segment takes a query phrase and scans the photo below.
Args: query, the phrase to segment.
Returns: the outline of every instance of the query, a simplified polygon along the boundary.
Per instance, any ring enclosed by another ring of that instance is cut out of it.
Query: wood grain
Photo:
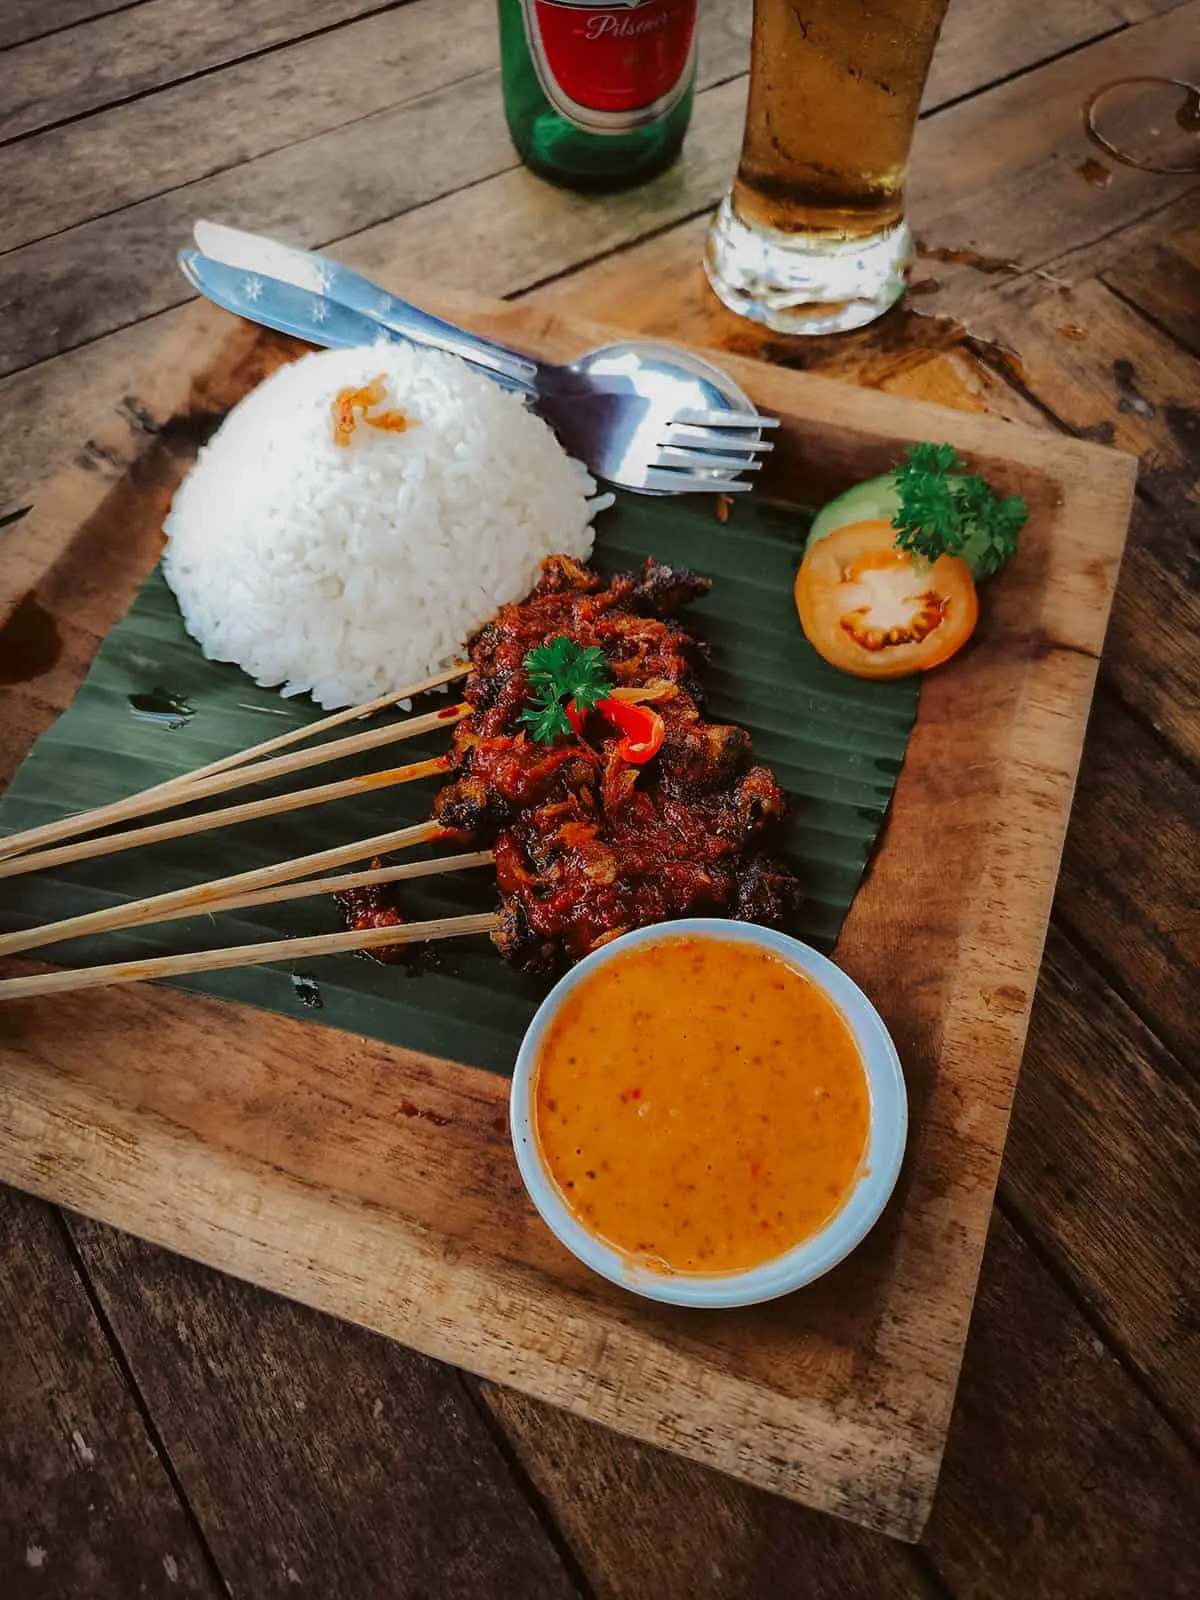
[[[1200,730],[1194,710],[1200,699],[1200,546],[1196,508],[1200,506],[1200,364],[1096,280],[1068,288],[1029,280],[976,310],[971,327],[980,338],[1004,341],[999,363],[1012,369],[1062,425],[1080,435],[1111,443],[1139,455],[1141,496],[1114,606],[1106,675],[1124,697],[1190,759],[1200,759]]]
[[[1128,552],[1110,623],[1111,648],[1106,658],[1105,678],[1129,705],[1135,707],[1179,754],[1192,763],[1200,760],[1200,733],[1195,712],[1200,700],[1200,556],[1196,512],[1185,504],[1154,505],[1143,495],[1134,509]]]
[[[1102,960],[1107,973],[1119,971],[1123,990],[1154,1023],[1162,1039],[1185,1059],[1191,1058],[1196,1029],[1195,974],[1200,964],[1200,921],[1196,909],[1196,808],[1193,781],[1172,755],[1113,701],[1099,697],[1078,785],[1072,831],[1068,837],[1055,907],[1067,927],[1080,936],[1087,951]],[[1135,874],[1123,870],[1131,851],[1139,867]]]
[[[640,327],[788,365],[816,366],[852,362],[857,349],[913,364],[924,349],[961,345],[978,306],[987,304],[1007,278],[1036,274],[1050,261],[1088,249],[1198,188],[1195,178],[1163,178],[1123,168],[1106,189],[1093,188],[1077,172],[1090,153],[1079,109],[1093,86],[1133,72],[1170,72],[1172,63],[1195,48],[1200,2],[1187,5],[1052,61],[921,121],[915,140],[908,196],[910,220],[928,249],[966,252],[968,265],[931,261],[919,273],[933,289],[863,334],[811,340],[775,338],[721,308],[706,286],[700,264],[706,218],[582,269],[554,289],[554,301],[598,318],[634,317]]]
[[[0,339],[0,370],[9,371],[190,298],[175,261],[176,250],[190,243],[191,224],[198,215],[237,221],[306,245],[333,238],[477,181],[513,161],[494,77],[484,74],[257,160],[0,257],[0,308],[5,311]],[[372,158],[382,146],[396,150],[397,160],[379,163]],[[49,334],[49,317],[62,319],[58,335]],[[349,184],[347,173],[364,174]],[[66,275],[78,275],[73,288]]]
[[[952,1428],[935,1515],[921,1544],[955,1596],[1022,1596],[1022,1600],[1133,1595],[1143,1574],[1160,1570],[1172,1574],[1163,1593],[1187,1594],[1200,1551],[1190,1510],[1200,1490],[1194,1465],[1141,1397],[1132,1392],[1079,1313],[1049,1280],[1006,1222],[995,1219],[983,1265],[979,1305],[964,1359],[959,1419]],[[600,1596],[615,1600],[652,1591],[665,1597],[828,1596],[832,1599],[937,1593],[921,1567],[902,1564],[900,1546],[858,1534],[609,1433],[601,1433],[515,1393],[484,1386],[486,1396]],[[706,1536],[698,1540],[676,1510],[683,1505]],[[1086,1472],[1087,1496],[1072,1494],[1072,1473]],[[1132,1443],[1126,1447],[1114,1428],[1128,1429]]]
[[[972,316],[972,332],[984,340],[994,340],[1011,352],[1012,371],[1058,419],[1078,435],[1110,443],[1140,456],[1143,486],[1158,498],[1187,499],[1200,506],[1200,364],[1095,280],[1067,288],[1028,278],[1012,289],[1001,289]]]
[[[1200,1574],[1200,1479],[1193,1460],[1147,1400],[1128,1384],[1121,1369],[1002,1217],[993,1222],[980,1290],[979,1314],[973,1325],[933,1520],[923,1546],[957,1600],[1065,1600],[1138,1600],[1151,1573],[1155,1600],[1189,1600]]]
[[[496,65],[495,7],[486,0],[459,0],[457,26],[447,30],[441,0],[413,0],[412,4],[366,17],[359,24],[250,57],[213,75],[187,79],[134,102],[113,107],[0,148],[0,190],[6,198],[0,223],[0,250],[13,248],[183,185],[417,97]]]
[[[416,61],[436,63],[417,98],[385,93],[388,77],[381,75],[375,90],[381,110],[345,116],[346,80],[364,71],[355,64],[363,47],[315,41],[329,59],[330,97],[343,108],[335,114],[298,90],[290,50],[246,66],[226,116],[185,141],[183,161],[204,160],[213,175],[106,215],[51,239],[10,251],[0,262],[0,302],[26,323],[0,340],[0,370],[16,367],[136,321],[191,296],[175,265],[175,250],[190,242],[191,223],[200,215],[230,220],[307,245],[321,245],[422,205],[438,194],[472,185],[519,166],[503,120],[491,12],[450,51],[445,48],[445,32],[425,10],[405,8],[391,24]],[[19,224],[23,191],[39,206],[49,170],[57,171],[64,156],[87,192],[92,163],[108,152],[136,181],[140,165],[128,163],[125,107],[113,147],[100,128],[79,162],[71,150],[50,149],[51,168],[25,175],[25,146],[12,157]],[[719,82],[745,59],[745,40],[726,0],[707,19],[701,81]],[[702,183],[701,198],[675,196],[672,220],[683,206],[704,205],[726,180],[730,146],[724,107],[731,94],[739,125],[745,85],[733,85],[716,106],[721,137],[719,178],[702,144],[692,184]],[[230,131],[250,122],[268,152],[257,159],[230,162]],[[164,112],[174,130],[151,145],[165,161],[189,128],[183,109],[172,104]],[[462,227],[442,232],[442,268],[461,257]],[[299,139],[296,117],[323,115],[334,124],[327,132]],[[290,118],[294,143],[271,131],[280,114]],[[553,200],[565,197],[522,170],[519,175]],[[373,159],[381,148],[405,157],[384,163]],[[157,99],[138,115],[154,116]],[[83,274],[72,287],[64,274]],[[371,100],[370,74],[362,93]],[[59,318],[57,333],[46,325]]]
[[[225,63],[298,37],[296,8],[286,0],[257,0],[251,9],[241,0],[155,0],[149,4],[113,11],[67,31],[57,32],[15,48],[0,58],[0,141],[5,141]],[[389,0],[307,0],[303,14],[303,31],[310,34],[382,8]]]
[[[1144,245],[1138,244],[1103,272],[1103,281],[1193,354],[1200,357],[1200,224],[1178,228]]]
[[[598,1600],[640,1600],[650,1593],[664,1600],[773,1600],[802,1595],[808,1600],[932,1600],[937,1592],[910,1551],[898,1542],[848,1526],[542,1404],[512,1390],[485,1383],[482,1394],[576,1558]]]
[[[11,1600],[33,1597],[72,1600],[83,1595],[171,1594],[211,1597],[224,1591],[177,1497],[72,1264],[60,1225],[52,1210],[11,1191],[0,1191],[0,1308],[4,1329],[3,1392],[0,1432],[0,1590]]]
[[[373,1335],[307,1316],[303,1309],[77,1217],[70,1228],[188,1496],[233,1593],[260,1596],[304,1592],[322,1596],[436,1596],[438,1600],[471,1600],[479,1594],[549,1600],[577,1593],[553,1547],[511,1479],[506,1464],[455,1373]]]
[[[144,0],[7,0],[0,14],[0,48],[6,48],[134,4],[144,3]]]
[[[22,425],[0,429],[0,519],[29,506],[36,491],[77,452],[95,420],[113,410],[131,387],[131,378],[146,366],[186,312],[181,307],[134,324],[110,336],[0,381],[0,403],[8,416],[19,418]]]
[[[1027,556],[990,611],[983,639],[957,672],[927,686],[884,849],[847,922],[839,957],[871,992],[901,1045],[914,1104],[913,1159],[892,1219],[849,1264],[806,1296],[697,1325],[596,1283],[532,1223],[503,1142],[502,1085],[482,1074],[371,1046],[331,1061],[304,1028],[264,1016],[247,1033],[234,1010],[163,994],[94,1000],[85,1064],[66,1047],[80,1001],[5,1009],[0,1025],[16,1029],[3,1067],[9,1104],[5,1175],[176,1248],[765,1485],[909,1535],[923,1521],[949,1405],[1032,989],[1087,702],[1123,530],[1113,511],[1129,498],[1130,463],[1095,447],[726,358],[724,363],[763,405],[785,419],[772,470],[777,488],[809,499],[877,470],[934,425],[977,459],[1002,487],[1022,489],[1035,510]],[[33,589],[60,629],[64,656],[30,691],[16,690],[13,724],[31,733],[47,701],[70,694],[79,667],[154,555],[163,497],[196,417],[221,409],[284,352],[278,343],[207,308],[197,311],[134,404],[93,435],[92,451],[12,534],[11,596]],[[523,306],[499,307],[423,288],[423,301],[545,355],[567,357],[606,335]],[[158,1074],[133,1043],[152,1016],[156,1048],[186,1060],[193,1028],[222,1043],[201,1095]],[[413,1082],[441,1097],[450,1121],[431,1165],[426,1127],[387,1114],[401,1086],[416,1104]],[[67,1130],[81,1122],[122,1130],[112,1148],[69,1157]],[[901,890],[939,837],[939,879],[915,905]],[[330,1139],[329,1093],[354,1106],[352,1147]],[[407,1263],[403,1295],[372,1293],[383,1259]],[[276,1073],[284,1060],[297,1114],[281,1118]],[[718,1386],[723,1426],[711,1429],[702,1397]],[[107,585],[95,579],[93,541],[115,566]],[[953,760],[953,739],[971,727],[971,762]],[[82,592],[72,570],[86,554],[91,582]],[[310,1240],[304,1261],[295,1255],[296,1228]],[[119,507],[124,547],[108,532]],[[222,1195],[220,1233],[210,1197]]]
[[[1200,1183],[1193,1154],[1200,1145],[1200,1110],[1194,1077],[1112,991],[1081,952],[1057,929],[1050,934],[1007,1149],[1000,1192],[1071,1281],[1112,1344],[1137,1366],[1150,1390],[1193,1441],[1200,1439],[1200,1401],[1194,1376],[1200,1368],[1200,1333],[1190,1288],[1200,1280],[1200,1240],[1178,1220],[1200,1212]]]

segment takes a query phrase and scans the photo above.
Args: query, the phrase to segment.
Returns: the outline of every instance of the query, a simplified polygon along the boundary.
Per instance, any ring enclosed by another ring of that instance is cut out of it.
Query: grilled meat
[[[709,579],[648,560],[640,574],[619,575],[606,585],[596,573],[563,555],[545,561],[540,581],[526,601],[502,607],[470,643],[471,672],[463,692],[473,712],[453,729],[456,778],[440,791],[434,807],[437,822],[495,847],[502,927],[492,938],[507,959],[527,970],[552,972],[631,928],[690,915],[714,914],[786,926],[795,914],[800,888],[786,867],[761,855],[760,837],[786,814],[786,800],[768,768],[750,765],[750,739],[743,729],[704,721],[698,672],[708,653],[673,618],[679,607],[709,591]],[[597,711],[588,714],[578,736],[549,746],[532,741],[519,720],[530,696],[523,663],[531,650],[560,635],[603,650],[617,686],[653,688],[655,710],[665,721],[662,748],[646,765],[631,765],[619,753],[620,736]]]
[[[385,927],[400,927],[405,920],[399,909],[393,889],[389,885],[373,884],[345,890],[333,896],[348,928],[357,931]],[[411,956],[414,946],[400,944],[393,946],[384,946],[361,952],[374,960],[389,964],[403,962]],[[374,858],[370,864],[371,870],[377,870],[383,866],[382,858]]]

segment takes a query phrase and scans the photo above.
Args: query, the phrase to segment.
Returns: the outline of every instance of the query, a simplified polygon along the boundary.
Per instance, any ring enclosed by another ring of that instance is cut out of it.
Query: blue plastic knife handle
[[[399,329],[384,325],[375,318],[340,301],[260,274],[226,266],[194,250],[181,250],[177,256],[182,273],[193,286],[214,303],[253,322],[299,338],[321,347],[339,349],[373,345],[381,341],[427,344],[414,323],[411,340],[406,341]],[[532,396],[534,388],[481,363],[479,369],[502,386]],[[463,350],[464,358],[470,359],[470,351]]]

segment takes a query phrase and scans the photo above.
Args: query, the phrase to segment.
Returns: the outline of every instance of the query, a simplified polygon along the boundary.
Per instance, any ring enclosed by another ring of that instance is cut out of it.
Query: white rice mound
[[[567,456],[544,421],[457,357],[404,345],[384,345],[310,354],[278,370],[235,406],[176,494],[167,521],[163,568],[189,630],[209,659],[234,662],[261,684],[291,696],[307,693],[324,709],[361,703],[434,673],[461,653],[466,640],[501,604],[520,599],[533,587],[542,558],[559,551],[587,560],[593,545],[590,498],[597,487],[583,467]],[[382,374],[388,395],[376,410],[399,409],[410,422],[405,433],[387,433],[359,422],[347,446],[335,444],[332,403],[341,389],[365,386]]]

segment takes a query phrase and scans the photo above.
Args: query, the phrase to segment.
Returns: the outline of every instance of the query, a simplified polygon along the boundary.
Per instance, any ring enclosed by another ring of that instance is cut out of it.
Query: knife
[[[195,250],[180,250],[177,260],[184,277],[207,299],[248,320],[324,348],[339,349],[374,345],[380,342],[426,343],[424,339],[402,335],[368,316],[322,294],[284,282],[260,272],[245,271],[218,262]],[[536,397],[533,387],[489,366],[480,369],[499,386],[516,391],[529,401]]]
[[[538,363],[408,303],[334,260],[218,223],[202,220],[195,222],[193,234],[204,256],[220,266],[241,271],[277,288],[289,287],[342,307],[377,325],[371,336],[355,342],[376,342],[380,328],[411,342],[432,346],[459,356],[516,385],[532,390],[537,387]]]

